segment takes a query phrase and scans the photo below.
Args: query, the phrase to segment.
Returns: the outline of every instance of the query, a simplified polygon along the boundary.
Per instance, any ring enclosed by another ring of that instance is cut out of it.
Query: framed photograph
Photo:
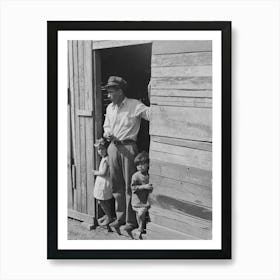
[[[140,22],[48,21],[48,27],[48,165],[48,259],[231,259],[231,22]]]

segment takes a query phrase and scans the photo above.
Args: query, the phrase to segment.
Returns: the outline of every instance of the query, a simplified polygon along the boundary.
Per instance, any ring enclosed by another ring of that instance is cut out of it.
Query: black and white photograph
[[[223,120],[227,127],[222,138],[222,98],[230,100],[230,78],[222,91],[222,70],[226,71],[224,77],[230,77],[230,65],[221,69],[227,54],[229,61],[230,48],[226,49],[222,58],[222,28],[230,30],[230,23],[224,22],[215,26],[216,30],[174,32],[167,29],[162,40],[163,33],[148,31],[115,31],[99,33],[69,32],[58,31],[58,126],[64,128],[58,130],[58,155],[63,150],[63,160],[58,156],[58,167],[65,171],[67,163],[67,180],[58,180],[58,243],[68,244],[60,249],[141,250],[175,249],[194,250],[220,250],[230,248],[229,239],[222,244],[222,234],[230,236],[230,174],[224,185],[224,198],[229,201],[223,208],[225,212],[221,213],[223,200],[221,174],[222,170],[222,139],[224,145],[224,153],[230,152],[230,142],[226,142],[225,135],[230,136],[230,124]],[[116,37],[121,39],[127,37],[131,40],[108,40]],[[227,218],[227,225],[222,223],[222,214]],[[225,255],[221,254],[221,258],[230,256],[228,249]],[[139,38],[146,36],[147,40],[134,40]],[[230,156],[225,164],[230,167]],[[181,25],[189,27],[187,22]]]

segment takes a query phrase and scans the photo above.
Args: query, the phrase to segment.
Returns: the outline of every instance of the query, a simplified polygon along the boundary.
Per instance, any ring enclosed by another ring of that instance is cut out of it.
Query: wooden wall
[[[92,71],[93,67],[92,46],[92,41],[68,41],[68,89],[68,135],[70,140],[68,143],[68,216],[93,224],[95,215],[95,204],[93,194],[94,178],[91,171],[94,169],[95,157],[93,148],[95,131],[94,114],[95,112],[94,107],[96,94],[93,94],[93,75]]]
[[[152,51],[151,103],[152,113],[150,127],[150,133],[151,137],[150,150],[151,165],[150,170],[151,182],[155,186],[151,198],[153,205],[151,209],[152,221],[156,223],[194,236],[199,239],[211,239],[212,233],[212,111],[212,41],[154,41]]]

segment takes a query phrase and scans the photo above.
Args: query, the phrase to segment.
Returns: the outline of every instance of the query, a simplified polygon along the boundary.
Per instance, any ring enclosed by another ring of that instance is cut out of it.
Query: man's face
[[[123,94],[122,90],[118,88],[111,87],[107,89],[108,97],[112,102],[113,104],[117,104],[120,99],[121,99]]]

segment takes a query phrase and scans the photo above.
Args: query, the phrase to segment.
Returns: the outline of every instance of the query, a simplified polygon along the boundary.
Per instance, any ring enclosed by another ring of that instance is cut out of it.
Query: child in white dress
[[[100,220],[99,218],[99,224],[103,226],[108,226],[114,219],[112,215],[112,204],[111,199],[113,198],[112,191],[110,183],[110,178],[108,161],[107,148],[107,142],[102,138],[97,140],[97,141],[94,145],[97,149],[98,154],[102,157],[101,162],[100,160],[99,170],[93,170],[93,175],[97,176],[95,180],[94,192],[93,193],[94,197],[98,200],[98,202],[105,214]]]

